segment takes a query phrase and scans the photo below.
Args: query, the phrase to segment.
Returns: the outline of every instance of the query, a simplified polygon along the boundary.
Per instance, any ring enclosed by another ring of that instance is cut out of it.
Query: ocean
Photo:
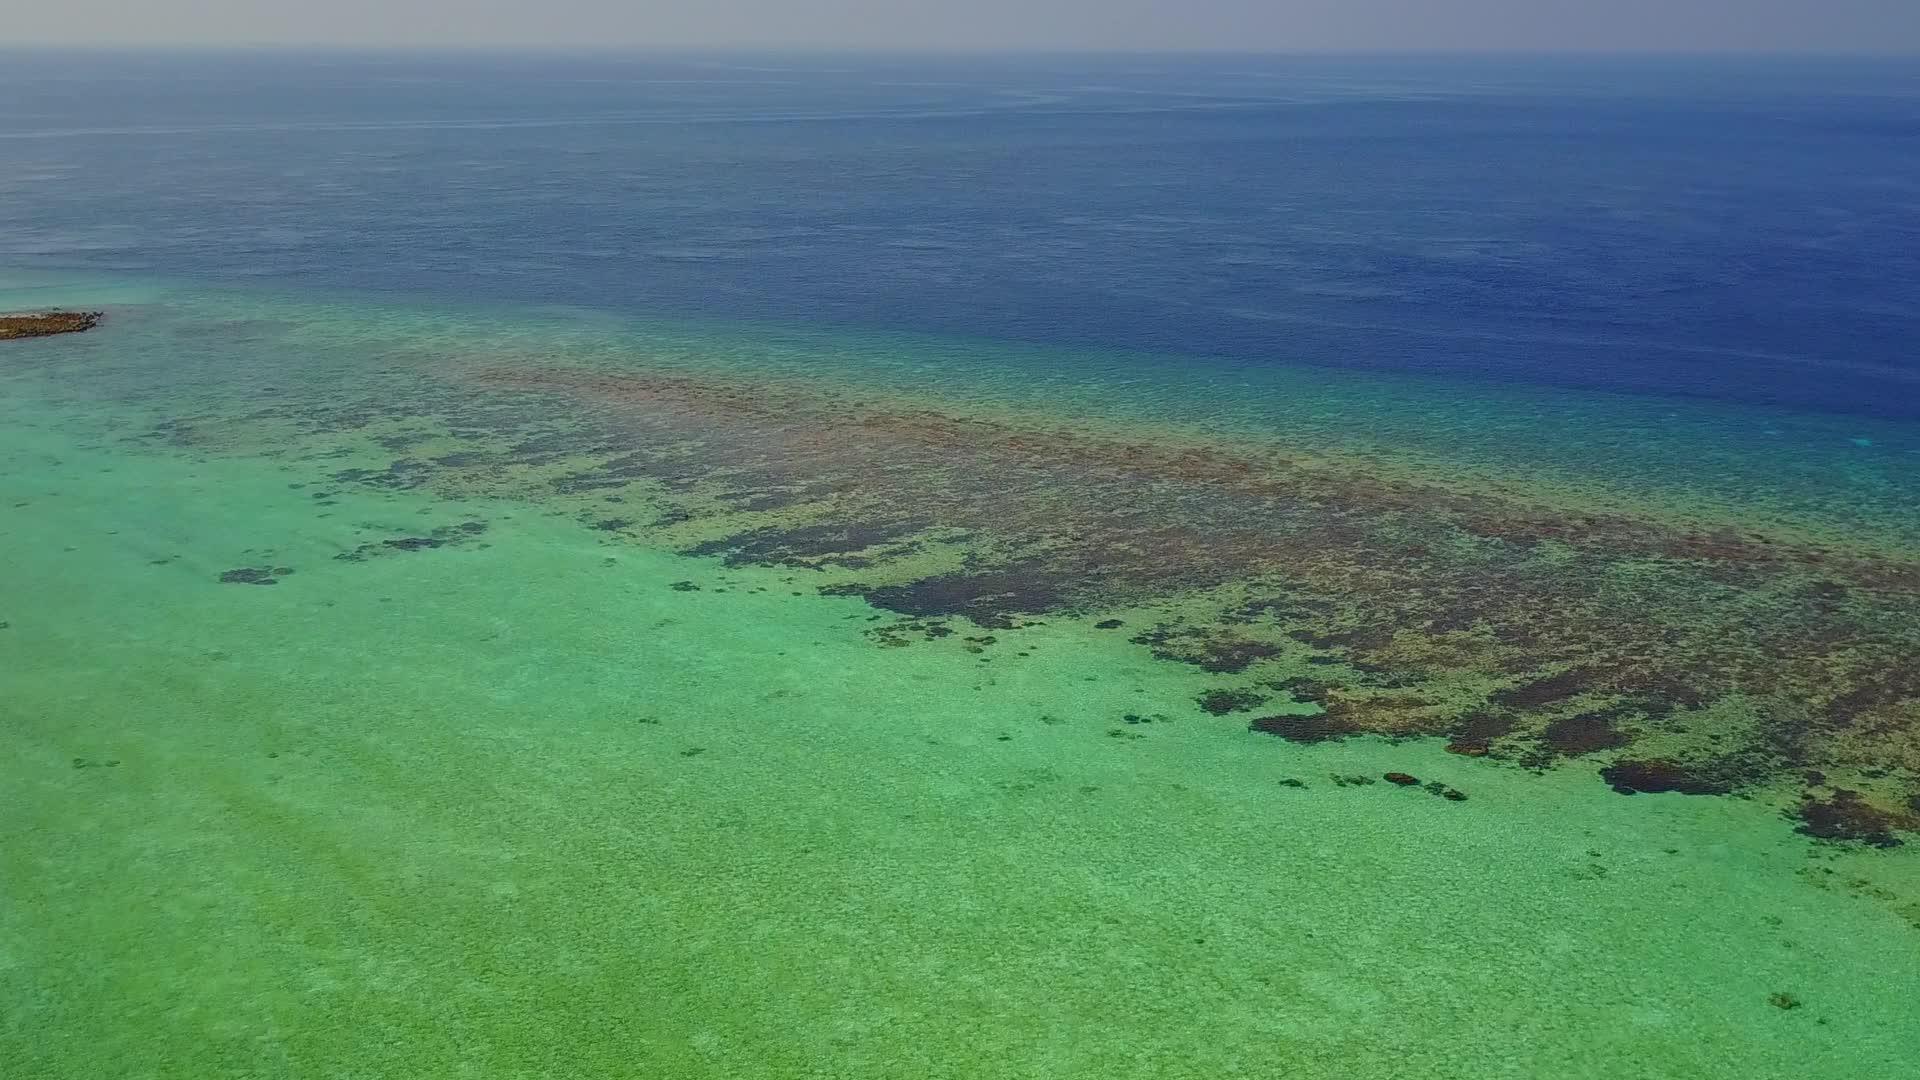
[[[581,1076],[760,1077],[1900,1077],[1920,1067],[1920,437],[1920,62],[1898,59],[0,51],[0,311],[100,310],[89,331],[0,345],[0,822],[0,1073],[24,1077]]]

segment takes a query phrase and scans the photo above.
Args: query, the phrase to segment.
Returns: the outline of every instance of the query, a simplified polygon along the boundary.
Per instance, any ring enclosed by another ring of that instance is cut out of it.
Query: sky
[[[51,0],[0,0],[0,44],[251,44],[429,46],[566,45],[853,48],[1319,51],[1323,50],[1848,51],[1920,53],[1920,0]]]

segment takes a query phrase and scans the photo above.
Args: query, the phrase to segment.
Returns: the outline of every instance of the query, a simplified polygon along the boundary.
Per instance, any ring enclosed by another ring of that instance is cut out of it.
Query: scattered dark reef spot
[[[926,641],[935,641],[951,636],[954,632],[952,628],[941,622],[933,620],[905,620],[865,630],[865,635],[884,647],[904,647],[911,644],[915,638]],[[978,645],[968,645],[968,651],[977,653],[983,651]]]
[[[1382,647],[1391,636],[1382,629],[1325,629],[1297,628],[1287,632],[1287,637],[1316,649],[1332,652],[1350,652]]]
[[[1325,706],[1330,702],[1332,692],[1340,688],[1334,684],[1320,680],[1304,677],[1293,677],[1268,684],[1285,692],[1299,701],[1316,703]]]
[[[1122,619],[1106,619],[1097,622],[1093,625],[1097,629],[1107,630],[1120,628],[1125,625]]]
[[[238,568],[222,573],[219,578],[221,583],[259,585],[274,585],[278,583],[276,575],[282,570],[273,568]],[[291,573],[290,569],[284,572]]]
[[[377,437],[375,441],[385,449],[398,452],[431,440],[434,436],[430,433],[422,432],[398,432]]]
[[[1240,637],[1201,627],[1166,626],[1154,628],[1133,637],[1133,642],[1149,647],[1156,658],[1195,665],[1208,672],[1216,674],[1234,674],[1243,672],[1255,662],[1282,655],[1283,648],[1275,643]]]
[[[1417,778],[1409,774],[1401,772],[1387,772],[1382,778],[1389,783],[1402,787],[1416,786],[1420,783]]]
[[[1777,991],[1769,994],[1768,1001],[1773,1007],[1783,1010],[1794,1010],[1802,1007],[1803,1003],[1796,995],[1788,992]]]
[[[423,487],[434,478],[435,466],[431,463],[415,459],[395,459],[383,470],[352,468],[333,473],[331,479],[341,483],[352,483],[390,490],[411,490]]]
[[[489,531],[487,523],[480,521],[468,521],[456,524],[438,527],[425,536],[410,536],[391,538],[375,542],[364,543],[349,551],[336,554],[334,558],[339,561],[357,562],[386,554],[416,552],[458,546]]]
[[[623,477],[567,476],[553,479],[549,485],[556,493],[566,495],[577,495],[624,488],[632,481]]]
[[[695,545],[684,550],[684,554],[696,556],[722,555],[724,564],[733,567],[752,565],[780,565],[813,569],[825,565],[859,566],[859,553],[900,541],[921,529],[919,524],[890,524],[886,525],[827,523],[793,527],[768,527],[755,529]],[[911,614],[932,614],[928,612],[907,612]]]

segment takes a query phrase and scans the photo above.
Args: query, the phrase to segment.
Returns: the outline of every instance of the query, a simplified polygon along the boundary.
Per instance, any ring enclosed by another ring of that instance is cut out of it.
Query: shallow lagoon
[[[349,297],[315,300],[156,282],[15,277],[1,306],[104,305],[109,321],[90,335],[7,346],[0,372],[5,717],[18,749],[6,765],[0,1051],[26,1075],[308,1075],[348,1062],[367,1073],[959,1076],[1895,1076],[1920,1062],[1908,1006],[1920,989],[1920,876],[1908,845],[1821,841],[1794,832],[1799,781],[1765,762],[1736,796],[1617,795],[1595,774],[1604,761],[1683,738],[1637,713],[1613,721],[1634,745],[1538,758],[1550,700],[1479,756],[1447,752],[1450,708],[1516,683],[1500,670],[1427,671],[1428,705],[1392,714],[1401,731],[1298,743],[1248,731],[1249,716],[1318,714],[1298,679],[1341,672],[1380,702],[1402,692],[1337,644],[1239,658],[1148,632],[1217,618],[1227,583],[1080,581],[1021,547],[1023,529],[1060,541],[1026,503],[1075,488],[1204,501],[1232,461],[1339,478],[1337,511],[1374,523],[1403,489],[1353,487],[1354,474],[1530,509],[1511,520],[1625,520],[1615,538],[1687,536],[1714,522],[1888,574],[1907,564],[1892,527],[1912,504],[1887,456],[1906,452],[1896,425],[1705,409],[1667,423],[1711,451],[1770,428],[1805,438],[1784,468],[1748,468],[1749,485],[1706,485],[1678,466],[1650,488],[1615,482],[1605,461],[1492,480],[1503,449],[1468,440],[1341,442],[1340,418],[1414,416],[1426,389],[1327,377],[1237,416],[1133,380],[1122,357],[1060,361],[1081,391],[1040,395],[991,373],[1020,363],[980,346],[974,370],[940,365],[946,342],[809,341],[801,364],[760,337],[554,311],[480,313]],[[873,475],[874,490],[912,493],[939,454],[987,454],[1013,512],[998,533],[941,520],[872,541],[819,523],[868,521],[860,487],[769,484],[769,460],[867,468],[838,449],[861,432],[906,471]],[[985,562],[1039,573],[1045,596],[960,590],[957,612],[890,610],[884,582],[970,575]],[[1084,448],[1123,434],[1206,460],[1143,456],[1132,473],[1085,472]],[[1557,427],[1483,393],[1478,408],[1548,449]],[[1689,577],[1695,560],[1634,549],[1606,564]],[[1311,610],[1234,629],[1264,643],[1316,625]],[[1257,709],[1215,715],[1200,702],[1221,689],[1259,693]],[[1453,786],[1465,802],[1377,780],[1390,771]],[[1578,402],[1630,429],[1640,402]]]

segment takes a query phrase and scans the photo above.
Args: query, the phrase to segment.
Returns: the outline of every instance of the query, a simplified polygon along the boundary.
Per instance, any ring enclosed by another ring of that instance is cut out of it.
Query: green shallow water
[[[1920,935],[1900,907],[1920,894],[1913,850],[1810,844],[1757,801],[1660,795],[1619,798],[1581,768],[1536,773],[1443,753],[1439,740],[1290,744],[1193,705],[1219,679],[1071,619],[1042,620],[992,648],[969,649],[966,634],[877,649],[875,610],[858,598],[818,596],[795,568],[728,566],[582,527],[571,504],[325,484],[325,473],[360,461],[307,445],[177,448],[131,437],[157,412],[238,408],[253,397],[380,385],[381,371],[461,349],[488,327],[447,315],[261,306],[257,336],[202,342],[179,331],[207,297],[69,285],[128,311],[100,334],[48,343],[67,367],[15,368],[0,399],[0,721],[12,749],[0,771],[0,1073],[8,1076],[1335,1077],[1897,1077],[1920,1070]],[[1468,800],[1335,779],[1390,771],[1454,785]],[[290,568],[271,588],[219,581],[244,567]],[[394,536],[452,537],[428,551],[380,548]],[[498,352],[534,347],[539,325],[491,342]]]

